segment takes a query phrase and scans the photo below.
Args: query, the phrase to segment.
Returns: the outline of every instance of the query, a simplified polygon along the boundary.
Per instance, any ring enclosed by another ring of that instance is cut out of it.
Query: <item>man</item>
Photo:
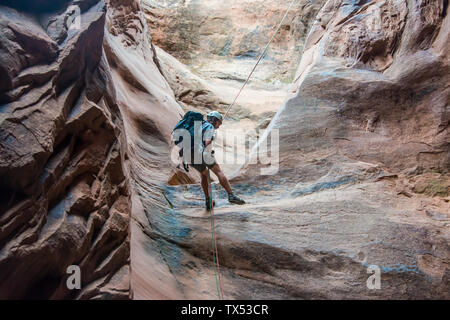
[[[230,203],[239,204],[245,204],[245,201],[233,193],[229,182],[214,158],[212,148],[212,143],[214,136],[214,131],[220,127],[223,119],[221,114],[216,111],[212,111],[207,116],[207,120],[203,122],[202,126],[203,142],[200,146],[194,146],[195,149],[193,155],[197,152],[202,154],[201,163],[197,164],[192,161],[191,166],[201,173],[201,183],[203,191],[205,195],[205,203],[208,211],[215,203],[211,203],[209,191],[208,176],[208,168],[218,177],[219,182],[228,194],[228,199]]]

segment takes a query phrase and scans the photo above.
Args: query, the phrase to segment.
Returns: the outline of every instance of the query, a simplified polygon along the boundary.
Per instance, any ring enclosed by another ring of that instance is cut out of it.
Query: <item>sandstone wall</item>
[[[240,70],[253,63],[262,52],[291,2],[290,0],[276,1],[249,0],[221,1],[217,0],[209,1],[194,0],[190,1],[160,1],[144,0],[143,4],[154,42],[163,49],[173,55],[184,63],[190,65],[193,69],[206,75],[227,79],[245,79],[247,75]],[[269,82],[276,80],[282,81],[287,83],[291,82],[302,52],[305,38],[318,11],[325,1],[321,0],[307,1],[296,1],[268,52],[265,59],[254,75],[254,79]],[[221,66],[222,71],[216,69],[218,62]]]
[[[230,16],[224,16],[225,7],[212,0],[199,10],[199,1],[147,2],[146,17],[137,1],[62,0],[55,2],[41,0],[38,9],[21,0],[0,8],[0,298],[106,299],[149,298],[216,298],[208,214],[199,209],[203,205],[200,186],[167,186],[167,179],[176,172],[169,162],[169,133],[183,112],[165,78],[149,34],[148,23],[154,31],[155,42],[187,59],[212,55],[225,59],[240,57],[253,63],[254,46],[265,43],[268,31],[280,17],[279,5],[269,2],[254,7],[256,1],[232,2]],[[222,191],[216,190],[217,237],[226,298],[308,299],[315,298],[448,298],[450,257],[448,220],[449,204],[449,55],[449,33],[448,0],[362,1],[328,0],[317,17],[303,47],[302,38],[320,2],[298,4],[276,44],[259,78],[264,80],[272,66],[286,70],[302,50],[302,58],[287,99],[259,143],[263,143],[274,129],[280,129],[280,169],[272,176],[260,176],[262,165],[246,164],[232,186],[249,202],[244,207],[229,206]],[[370,291],[366,286],[368,264],[381,266],[383,291]],[[81,266],[82,290],[70,291],[65,287],[67,265]],[[227,36],[233,28],[231,15],[249,23],[228,46]],[[70,30],[66,23],[75,15],[69,5],[78,5],[82,12],[80,29]],[[179,24],[172,28],[173,16],[178,24],[185,15],[191,27],[207,29],[193,32]],[[261,9],[268,14],[264,30],[253,33],[262,14]],[[306,21],[294,19],[304,10]],[[171,57],[164,57],[166,66],[170,66]],[[214,34],[210,47],[206,41]],[[192,16],[205,11],[207,16]],[[287,47],[296,49],[283,53]]]
[[[147,27],[137,1],[117,1],[78,0],[57,2],[43,1],[35,3],[39,9],[20,1],[7,3],[10,7],[0,6],[1,43],[0,118],[0,298],[44,298],[113,299],[130,298],[130,225],[132,210],[133,177],[139,176],[140,164],[156,172],[150,158],[138,160],[141,153],[152,153],[151,147],[163,148],[166,154],[169,134],[181,111],[157,66]],[[82,290],[69,291],[66,287],[66,268],[73,264],[81,266]],[[76,14],[71,5],[77,5],[81,10],[80,29],[70,29],[68,20]]]
[[[448,47],[449,21],[446,1],[387,1],[365,1],[358,5],[348,1],[328,1],[320,12],[308,36],[300,65],[290,92],[283,106],[274,118],[269,128],[280,129],[282,165],[290,169],[302,166],[301,155],[319,152],[339,155],[357,161],[376,163],[394,172],[410,172],[414,173],[431,172],[449,173],[449,89],[449,62]]]
[[[277,113],[259,143],[271,145],[271,132],[279,129],[280,139],[279,149],[280,155],[279,169],[274,175],[260,176],[262,165],[247,164],[236,177],[236,181],[252,181],[256,184],[274,180],[288,186],[291,182],[292,188],[283,192],[283,196],[296,200],[298,208],[292,210],[303,216],[301,222],[309,232],[299,234],[296,238],[305,239],[304,247],[325,250],[343,249],[341,256],[349,256],[366,266],[372,264],[382,266],[385,283],[383,290],[368,295],[408,298],[415,297],[448,297],[450,252],[448,223],[450,180],[449,145],[449,35],[450,21],[447,1],[354,1],[329,0],[321,10],[309,34],[295,79],[283,106]],[[351,296],[349,287],[344,284],[338,286],[345,296]],[[318,218],[300,212],[326,212]],[[392,265],[408,265],[414,267],[398,269]],[[253,157],[258,154],[255,146]]]

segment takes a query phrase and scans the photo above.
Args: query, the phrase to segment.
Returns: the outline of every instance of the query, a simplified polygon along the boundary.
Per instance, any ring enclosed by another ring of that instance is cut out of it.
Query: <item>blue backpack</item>
[[[177,124],[174,128],[172,132],[172,135],[176,129],[184,129],[188,131],[189,131],[191,138],[191,146],[193,149],[194,145],[194,122],[196,121],[200,121],[203,123],[204,119],[202,114],[197,112],[192,111],[188,111],[184,116]],[[179,144],[183,141],[183,137],[182,136],[177,139],[173,138],[175,145]]]
[[[184,129],[189,131],[191,139],[191,149],[194,149],[194,121],[201,121],[203,124],[204,120],[203,115],[200,113],[192,111],[188,111],[184,116],[177,124],[174,128],[172,132],[172,141],[176,144],[174,145],[179,145],[183,141],[183,137],[181,136],[176,139],[173,134],[177,129]],[[179,151],[179,156],[183,158],[183,150],[182,147]],[[189,172],[188,165],[183,162],[184,169]]]

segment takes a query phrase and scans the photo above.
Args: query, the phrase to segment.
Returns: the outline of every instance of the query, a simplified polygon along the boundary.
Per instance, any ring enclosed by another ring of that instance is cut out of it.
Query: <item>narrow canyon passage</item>
[[[387,80],[373,72],[351,67],[333,59],[325,62],[310,56],[313,49],[307,46],[293,84],[267,80],[269,70],[277,69],[273,60],[262,66],[251,85],[245,91],[231,117],[220,129],[261,129],[261,137],[273,114],[278,111],[263,143],[270,139],[270,130],[280,129],[280,165],[274,175],[261,174],[260,164],[250,164],[246,158],[246,165],[221,164],[228,175],[234,172],[233,189],[247,201],[247,205],[235,206],[228,203],[225,191],[218,183],[213,184],[213,197],[216,201],[215,216],[215,232],[220,265],[220,273],[225,299],[311,299],[366,298],[445,297],[448,286],[447,268],[449,255],[447,222],[427,214],[425,230],[422,211],[433,207],[439,215],[449,210],[448,202],[423,197],[418,201],[411,201],[409,193],[398,188],[406,188],[383,157],[363,147],[367,140],[378,152],[383,144],[381,137],[371,136],[372,130],[352,128],[355,124],[336,116],[336,102],[347,99],[348,91],[363,90],[351,82],[359,79],[376,84]],[[176,43],[179,30],[170,18],[190,21],[191,5],[173,4],[162,8],[149,1],[145,9],[151,26],[159,26],[151,31],[154,43],[173,50],[171,54],[181,57],[189,65],[184,65],[157,47],[157,52],[165,75],[184,109],[207,112],[215,108],[223,112],[229,104],[255,61],[249,53],[232,58],[214,55],[214,47],[199,47],[192,56],[176,49],[195,47],[195,41],[211,44],[229,31],[216,26],[212,33],[193,33]],[[144,199],[143,206],[154,234],[150,238],[155,239],[161,260],[173,280],[169,295],[175,290],[178,297],[190,299],[217,299],[217,294],[212,251],[211,216],[205,209],[203,192],[198,184],[178,185],[160,185],[164,198],[159,209]],[[366,283],[369,276],[367,268],[374,265],[379,267],[383,275],[383,291],[369,290]],[[209,11],[197,2],[196,12],[208,12],[208,18],[203,18],[200,28],[209,29],[208,22],[228,19],[219,6]],[[278,61],[280,69],[292,67],[292,52],[288,63]],[[137,298],[146,298],[147,291],[133,290]],[[173,36],[158,39],[159,28]],[[357,146],[347,150],[350,140]],[[245,29],[235,23],[231,29]],[[431,246],[436,252],[438,256],[429,254]],[[300,79],[306,71],[308,79]],[[232,4],[234,11],[240,5]],[[386,90],[380,84],[379,92]]]
[[[206,114],[214,109],[223,113],[235,97],[292,0],[205,0],[81,0],[37,1],[35,6],[21,0],[0,4],[0,299],[218,299],[210,215],[206,209],[197,171],[186,172],[171,161],[171,131],[188,109]],[[221,164],[236,193],[247,201],[245,205],[231,205],[223,188],[214,180],[215,229],[224,299],[450,299],[450,88],[450,22],[447,0],[367,1],[325,0],[297,0],[265,56],[216,136],[217,159],[233,155],[235,141],[225,133],[241,131],[249,139],[234,161]],[[80,289],[72,290],[66,286],[68,266],[80,267]],[[380,271],[380,288],[370,285],[371,269]],[[259,151],[270,150],[268,159]]]

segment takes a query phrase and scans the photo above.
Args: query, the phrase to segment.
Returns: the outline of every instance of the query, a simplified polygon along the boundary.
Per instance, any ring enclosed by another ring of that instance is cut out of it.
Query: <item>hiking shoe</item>
[[[209,198],[205,200],[205,204],[207,211],[210,211],[211,209],[211,201]],[[213,199],[212,203],[212,207],[215,207],[215,202]]]
[[[231,192],[228,196],[228,199],[230,203],[238,204],[240,205],[245,204],[245,201],[239,197],[232,193]]]

